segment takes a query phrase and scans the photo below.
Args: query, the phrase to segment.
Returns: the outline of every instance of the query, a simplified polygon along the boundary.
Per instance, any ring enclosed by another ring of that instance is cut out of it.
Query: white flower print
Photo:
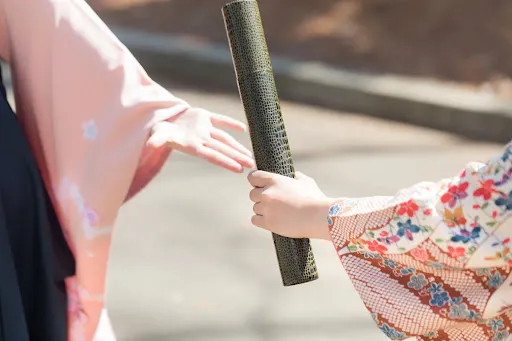
[[[112,226],[99,226],[100,218],[96,212],[86,205],[78,187],[78,186],[66,179],[61,180],[61,186],[59,192],[59,200],[62,201],[70,198],[76,206],[81,216],[81,231],[86,238],[90,240],[101,236],[110,235],[112,232]]]
[[[98,132],[97,126],[94,120],[89,121],[82,124],[83,134],[84,139],[92,141],[96,139]]]

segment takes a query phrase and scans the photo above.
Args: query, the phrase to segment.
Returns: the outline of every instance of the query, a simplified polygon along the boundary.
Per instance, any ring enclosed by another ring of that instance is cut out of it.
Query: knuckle
[[[273,200],[273,195],[272,193],[268,191],[264,191],[264,193],[263,191],[261,195],[262,201],[263,202],[268,202]]]

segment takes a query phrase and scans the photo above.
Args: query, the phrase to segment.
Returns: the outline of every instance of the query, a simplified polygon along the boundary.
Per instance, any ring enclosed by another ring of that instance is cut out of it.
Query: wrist
[[[313,227],[313,238],[317,239],[321,239],[331,241],[331,235],[328,226],[328,219],[329,211],[331,207],[336,201],[336,199],[326,197],[319,200],[316,204],[314,210],[314,219],[315,223]]]

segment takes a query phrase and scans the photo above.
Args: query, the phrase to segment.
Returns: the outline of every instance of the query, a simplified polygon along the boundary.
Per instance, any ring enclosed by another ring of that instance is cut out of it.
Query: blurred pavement
[[[164,170],[147,189],[122,209],[117,228],[109,279],[109,311],[119,341],[303,341],[378,341],[387,339],[374,325],[343,270],[332,245],[328,242],[314,241],[313,245],[320,276],[320,280],[287,289],[282,286],[270,233],[251,227],[252,206],[248,198],[249,188],[245,176],[233,174],[182,154],[172,156]],[[283,102],[282,106],[296,168],[316,179],[320,187],[330,196],[393,195],[399,188],[425,180],[436,181],[443,177],[456,175],[467,161],[483,161],[502,149],[500,145],[467,142],[443,133],[349,114],[341,114],[323,109]],[[242,119],[244,114],[236,93],[229,95],[172,85],[170,90],[195,105]],[[247,135],[235,134],[241,141],[250,146]]]

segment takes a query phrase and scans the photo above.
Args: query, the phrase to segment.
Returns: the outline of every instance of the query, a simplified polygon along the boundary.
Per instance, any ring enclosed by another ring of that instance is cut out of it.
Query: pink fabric
[[[155,148],[147,144],[153,126],[158,122],[174,116],[189,107],[187,103],[175,97],[150,79],[141,66],[83,0],[0,0],[0,56],[11,64],[17,113],[28,137],[68,239],[77,260],[77,275],[68,281],[68,289],[71,299],[69,310],[70,331],[69,341],[91,341],[94,335],[104,303],[105,284],[112,230],[120,207],[129,198],[136,194],[157,174],[171,151],[168,147]]]

